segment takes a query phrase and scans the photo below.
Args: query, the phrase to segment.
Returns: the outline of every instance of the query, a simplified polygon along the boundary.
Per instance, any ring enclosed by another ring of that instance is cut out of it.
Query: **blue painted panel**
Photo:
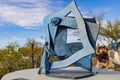
[[[113,42],[115,43],[112,43],[112,47],[116,52],[118,50],[119,46],[117,42]]]
[[[57,56],[66,56],[68,52],[67,51],[67,47],[66,43],[67,37],[67,29],[63,26],[59,26],[58,30],[57,31],[55,42],[54,46],[54,50]]]
[[[67,44],[68,52],[67,57],[68,55],[68,57],[72,55],[78,51],[84,48],[83,47],[83,46],[81,42],[75,42],[73,43],[69,43]]]
[[[55,38],[58,27],[59,26],[54,26],[51,24],[49,24],[49,29],[50,41],[51,39],[50,43],[53,43],[50,45],[54,45]]]
[[[92,55],[90,55],[86,57],[81,59],[81,60],[76,62],[75,65],[79,66],[90,71],[92,71]]]

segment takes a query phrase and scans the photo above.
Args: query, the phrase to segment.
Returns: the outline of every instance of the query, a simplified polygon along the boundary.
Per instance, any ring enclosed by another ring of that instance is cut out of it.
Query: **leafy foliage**
[[[106,46],[106,42],[108,45],[109,49],[112,49],[111,45],[112,47],[111,42],[112,44],[115,40],[115,42],[119,42],[120,38],[120,21],[118,20],[117,20],[114,22],[112,22],[108,20],[109,21],[104,20],[104,12],[100,13],[97,17],[97,22],[99,23],[100,29],[98,37],[99,42],[104,46]]]
[[[10,44],[4,48],[2,49],[0,49],[0,77],[10,72],[17,71],[15,70],[20,70],[24,69],[33,68],[33,66],[35,67],[39,67],[40,65],[40,58],[43,52],[43,48],[40,44],[39,46],[39,43],[34,40],[34,43],[32,43],[34,47],[32,51],[32,46],[30,42],[29,43],[29,39],[24,46],[20,47],[19,48],[19,44],[16,42]],[[33,60],[34,64],[32,62]]]
[[[112,40],[116,41],[120,39],[120,22],[118,21],[114,22],[114,24],[113,24],[109,21],[108,20],[107,25],[106,27],[100,27],[100,34],[107,37],[107,38],[111,38]]]

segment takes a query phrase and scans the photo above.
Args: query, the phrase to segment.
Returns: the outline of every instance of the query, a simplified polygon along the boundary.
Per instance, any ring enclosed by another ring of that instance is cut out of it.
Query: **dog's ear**
[[[99,54],[100,53],[98,48],[96,51],[96,54]]]
[[[101,54],[100,53],[101,46],[99,47],[98,48],[96,51],[97,54]]]

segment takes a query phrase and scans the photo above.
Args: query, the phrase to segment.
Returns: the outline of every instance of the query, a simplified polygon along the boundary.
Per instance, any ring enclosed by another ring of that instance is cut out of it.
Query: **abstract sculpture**
[[[83,17],[77,8],[75,1],[72,1],[67,7],[58,12],[51,14],[47,15],[44,19],[44,25],[46,32],[45,31],[46,37],[45,41],[46,41],[44,48],[44,52],[42,57],[40,69],[39,73],[40,73],[48,75],[52,73],[52,70],[56,70],[67,67],[73,64],[77,66],[81,67],[89,71],[89,74],[87,74],[75,77],[71,77],[73,78],[91,76],[89,75],[93,75],[92,70],[92,57],[94,53],[95,55],[95,45],[98,32],[99,28],[98,24],[96,24],[96,22],[95,18],[83,18]],[[71,29],[78,30],[80,36],[79,37],[81,42],[68,43],[66,42],[67,38],[67,29]],[[55,62],[50,62],[49,60],[50,56],[54,57],[55,59],[60,60]],[[73,17],[72,17],[68,15],[72,13],[73,15]]]

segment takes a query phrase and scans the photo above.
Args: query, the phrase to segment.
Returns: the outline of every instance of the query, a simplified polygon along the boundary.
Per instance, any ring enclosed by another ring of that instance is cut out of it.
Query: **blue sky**
[[[44,32],[43,19],[47,14],[52,13],[58,11],[68,5],[72,0],[0,0],[0,48],[1,48],[5,47],[8,43],[12,42],[17,41],[22,45],[25,43],[28,38],[30,39],[34,38],[36,41],[41,42],[45,42],[43,41],[45,40],[41,39],[41,36],[45,37],[44,36]],[[82,14],[86,16],[93,16],[93,17],[98,15],[99,13],[104,12],[105,14],[104,18],[105,22],[107,20],[113,21],[116,19],[120,20],[120,9],[119,11],[120,5],[119,6],[120,1],[118,0],[76,0],[76,2]]]

